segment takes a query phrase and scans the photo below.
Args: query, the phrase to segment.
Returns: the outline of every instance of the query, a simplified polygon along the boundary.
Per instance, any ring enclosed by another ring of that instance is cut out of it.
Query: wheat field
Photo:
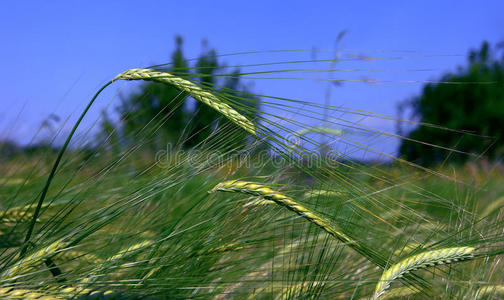
[[[391,299],[497,299],[504,297],[502,262],[504,239],[503,165],[476,158],[462,165],[443,164],[436,167],[425,167],[380,150],[379,145],[387,139],[409,139],[403,136],[358,122],[359,118],[419,125],[462,137],[467,133],[355,109],[275,96],[237,94],[226,88],[206,85],[191,77],[181,77],[167,65],[148,68],[130,69],[109,80],[90,101],[70,131],[65,131],[61,147],[49,148],[31,155],[18,155],[0,160],[0,247],[0,296],[6,299]],[[219,124],[205,124],[212,132],[202,141],[186,149],[182,138],[168,150],[155,145],[162,124],[170,119],[170,111],[135,130],[125,140],[114,140],[112,132],[92,147],[85,147],[85,138],[77,134],[80,124],[103,91],[114,85],[129,85],[131,81],[147,81],[174,87],[219,114]],[[366,151],[380,156],[386,160],[361,161],[351,157],[352,151]],[[267,70],[265,76],[285,76],[294,70]],[[370,140],[378,140],[378,146],[364,144]],[[319,78],[310,71],[307,80]],[[247,141],[238,147],[234,142],[241,139]]]

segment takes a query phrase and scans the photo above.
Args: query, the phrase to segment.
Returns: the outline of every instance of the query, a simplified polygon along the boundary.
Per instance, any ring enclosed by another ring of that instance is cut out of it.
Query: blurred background
[[[189,68],[207,66],[209,74],[238,74],[236,80],[216,83],[253,94],[275,96],[355,109],[386,115],[396,119],[388,120],[351,115],[348,119],[375,130],[403,135],[426,143],[413,143],[388,136],[372,141],[369,136],[363,137],[372,147],[391,155],[399,155],[421,164],[428,164],[446,159],[445,155],[432,149],[427,143],[497,158],[502,154],[501,128],[504,124],[503,74],[504,2],[496,0],[478,3],[474,1],[358,2],[318,1],[312,4],[305,1],[274,2],[198,1],[187,3],[179,1],[53,1],[49,2],[5,1],[0,4],[0,31],[4,72],[0,72],[0,139],[22,146],[44,143],[58,132],[62,138],[51,142],[56,145],[61,142],[88,101],[100,86],[125,69],[170,63]],[[155,97],[174,97],[171,89],[155,90],[152,85],[119,83],[106,90],[86,118],[78,133],[90,130],[96,132],[121,122],[124,111],[145,100],[146,93],[155,96],[148,99],[147,120],[157,113]],[[398,119],[431,123],[470,133],[462,139],[446,130],[440,133]],[[261,111],[287,117],[289,113],[264,106]],[[352,154],[363,161],[367,155],[357,151]],[[468,156],[451,155],[451,159],[464,159]],[[173,130],[177,125],[175,121],[170,125]],[[284,74],[274,72],[289,69]]]

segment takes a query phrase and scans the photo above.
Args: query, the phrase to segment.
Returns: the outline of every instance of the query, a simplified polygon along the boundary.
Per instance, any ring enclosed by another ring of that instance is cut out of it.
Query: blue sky
[[[2,42],[0,49],[4,71],[0,73],[0,136],[28,140],[42,121],[51,113],[73,120],[100,85],[125,69],[169,61],[176,34],[183,36],[186,57],[196,57],[200,52],[203,38],[220,53],[232,53],[244,51],[286,49],[333,48],[335,39],[341,30],[348,30],[339,47],[366,55],[386,57],[416,55],[450,55],[454,56],[407,59],[375,62],[370,65],[341,64],[336,67],[396,70],[427,69],[431,71],[384,74],[372,74],[373,79],[412,80],[430,80],[465,63],[468,49],[479,47],[483,39],[493,43],[504,40],[504,1],[458,1],[189,1],[1,1],[0,6],[0,35]],[[345,83],[342,87],[332,89],[331,103],[390,115],[394,115],[396,103],[419,93],[423,84],[395,82],[388,84]],[[325,84],[319,83],[294,85],[272,80],[255,80],[253,89],[259,93],[324,103]],[[232,56],[222,59],[230,65],[264,61],[310,59],[310,52],[305,52],[294,57],[289,55]],[[118,89],[125,87],[119,84],[109,89],[101,98],[85,121],[83,128],[89,127],[106,105],[114,106]],[[356,78],[355,74],[343,72],[332,76],[339,78]]]

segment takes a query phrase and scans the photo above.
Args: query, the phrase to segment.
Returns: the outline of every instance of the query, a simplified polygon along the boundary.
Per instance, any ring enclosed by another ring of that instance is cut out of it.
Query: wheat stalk
[[[211,107],[251,134],[256,135],[254,124],[244,116],[213,94],[207,91],[190,81],[173,75],[169,73],[156,71],[149,69],[130,69],[116,76],[113,80],[141,80],[154,81],[172,85],[187,93],[197,100]]]
[[[414,270],[435,265],[446,264],[466,259],[469,259],[473,257],[472,252],[476,249],[472,247],[454,247],[452,248],[448,248],[437,250],[428,251],[415,255],[409,257],[393,265],[383,273],[376,287],[374,295],[374,299],[377,299],[383,295],[393,281]]]
[[[24,289],[15,289],[11,287],[12,288],[0,288],[0,297],[3,299],[31,299],[50,300],[63,299],[65,298],[54,296],[50,296],[36,291]]]
[[[28,181],[28,180],[21,178],[9,178],[1,181],[0,184],[1,185],[5,186],[18,185],[24,182],[27,183]]]
[[[72,261],[79,258],[82,258],[93,264],[98,264],[102,262],[103,260],[95,255],[94,254],[76,250],[66,250],[68,251],[63,251],[59,253],[56,257],[56,259],[63,261]]]
[[[494,295],[499,295],[504,296],[504,285],[492,285],[490,286],[486,286],[481,288],[477,290],[475,297],[475,299],[481,299],[485,297],[485,296]]]
[[[109,290],[103,292],[89,289],[85,289],[77,287],[68,287],[64,288],[58,287],[59,288],[54,287],[52,290],[43,292],[33,290],[23,289],[19,289],[11,287],[6,288],[0,288],[0,299],[24,299],[51,300],[55,300],[72,299],[77,296],[82,296],[86,295],[94,297],[93,299],[100,299],[105,298],[112,295],[117,293]]]
[[[482,216],[485,217],[489,215],[494,211],[499,208],[504,204],[504,196],[502,197],[500,197],[488,205],[487,208],[483,211]]]
[[[110,290],[102,291],[98,291],[86,288],[82,288],[77,286],[71,286],[73,287],[68,287],[61,289],[58,291],[61,295],[65,295],[65,299],[72,297],[71,299],[76,296],[80,296],[86,295],[91,296],[96,296],[92,299],[105,299],[109,298],[106,296],[116,299],[110,295],[115,294],[117,293],[115,292]],[[81,299],[80,297],[78,298]]]
[[[87,277],[80,282],[83,284],[90,283],[92,278],[99,275],[105,267],[108,264],[116,261],[135,253],[138,250],[149,246],[154,243],[151,241],[143,241],[133,245],[127,248],[121,250],[116,254],[108,258],[92,270],[90,272]]]
[[[273,201],[277,204],[285,207],[311,222],[315,224],[328,233],[343,242],[355,247],[360,248],[360,245],[355,241],[342,232],[333,227],[328,221],[314,213],[307,208],[298,203],[289,197],[260,184],[246,181],[231,180],[217,184],[210,192],[222,191],[227,192],[238,192],[262,197],[265,199]]]
[[[112,257],[107,258],[106,261],[107,262],[118,260],[126,256],[131,254],[135,251],[149,246],[154,242],[147,240],[149,241],[143,241],[133,245],[125,249],[120,250],[117,254],[112,256]]]
[[[397,249],[392,253],[395,255],[405,254],[414,250],[418,248],[422,247],[422,245],[418,243],[414,242],[412,242],[407,244],[402,248]]]
[[[249,248],[251,246],[244,243],[230,243],[228,244],[208,249],[205,249],[197,251],[190,255],[189,256],[190,258],[200,256],[209,255],[227,252],[230,251],[236,251]],[[159,266],[152,269],[144,276],[140,282],[141,283],[142,283],[147,279],[149,278],[157,272],[163,267]]]
[[[400,288],[396,288],[389,290],[387,294],[381,297],[382,300],[389,299],[397,298],[401,298],[411,296],[420,292],[419,290],[411,287],[398,287]]]
[[[282,285],[273,285],[260,287],[254,290],[252,294],[247,298],[251,300],[256,299],[256,296],[270,292],[272,292],[276,295],[271,299],[285,299],[298,298],[294,296],[301,296],[300,293],[304,291],[306,293],[311,289],[319,289],[323,284],[323,282],[314,281],[314,282],[307,281],[305,282],[300,282],[290,286]]]
[[[33,213],[19,210],[7,210],[0,214],[1,215],[0,220],[1,223],[12,223],[25,222],[32,219],[33,217]]]
[[[263,198],[257,198],[259,199],[255,199],[243,205],[243,207],[254,207],[259,206],[270,205],[275,204],[275,202],[271,200],[267,200]]]
[[[30,210],[35,210],[36,206],[32,204],[28,205],[20,206],[10,208],[4,211],[0,211],[0,219],[2,222],[9,223],[23,222],[32,219],[34,215]],[[41,205],[41,208],[46,208],[50,206],[62,205],[69,201],[53,203],[45,203]],[[39,221],[39,219],[36,220]]]
[[[335,129],[327,127],[309,127],[300,130],[296,132],[295,133],[296,136],[301,136],[311,132],[316,133],[329,134],[333,135],[338,136],[343,134],[343,130],[339,129]]]
[[[236,251],[248,248],[250,246],[243,243],[230,243],[225,245],[224,245],[213,248],[208,249],[200,250],[190,255],[189,257],[199,256],[208,255],[226,252],[232,251]]]
[[[26,206],[15,207],[8,209],[4,211],[0,211],[0,218],[1,222],[6,223],[13,223],[22,222],[33,219],[33,213],[29,212],[28,210],[36,208],[32,205],[24,205]],[[50,205],[51,204],[45,204],[40,207],[46,207]]]
[[[45,259],[49,258],[57,254],[60,250],[64,249],[67,245],[67,243],[62,241],[63,240],[59,240],[46,247],[41,249],[22,259],[9,268],[5,271],[1,273],[0,280],[6,280],[11,279],[19,274],[29,272],[32,268],[40,263]]]
[[[380,300],[409,297],[416,294],[420,292],[420,290],[412,287],[404,286],[402,287],[395,288],[388,290],[388,292],[380,297]],[[372,297],[362,297],[364,298],[360,298],[360,300],[371,300],[374,298]]]
[[[307,127],[309,128],[304,128],[298,131],[293,133],[294,140],[292,144],[289,147],[289,152],[292,152],[296,147],[301,145],[301,141],[300,137],[308,133],[313,133],[328,134],[332,135],[339,136],[343,134],[343,131],[339,129],[335,129],[326,127]]]
[[[323,190],[313,190],[305,193],[304,196],[306,198],[316,198],[326,196],[330,197],[331,196],[341,196],[342,194],[343,193],[339,191]]]

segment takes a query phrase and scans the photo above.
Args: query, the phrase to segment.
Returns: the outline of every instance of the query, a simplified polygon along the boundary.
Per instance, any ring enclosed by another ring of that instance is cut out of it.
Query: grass
[[[86,283],[81,290],[87,292],[109,290],[122,293],[164,297],[220,297],[228,294],[269,298],[273,296],[292,298],[303,296],[329,298],[364,297],[372,295],[383,271],[368,260],[311,224],[295,217],[276,205],[242,206],[251,200],[238,194],[207,194],[227,172],[225,167],[205,169],[195,176],[190,176],[192,169],[178,166],[166,171],[153,169],[138,179],[137,172],[126,173],[127,167],[135,164],[135,158],[131,157],[111,171],[103,181],[84,182],[75,177],[65,195],[70,200],[63,209],[60,205],[46,208],[37,227],[38,250],[29,250],[28,255],[35,255],[43,250],[50,238],[67,237],[81,240],[52,258],[65,276],[66,284],[62,285],[55,280],[44,264],[38,264],[9,284],[21,289],[51,294],[55,290]],[[341,227],[359,242],[387,257],[392,265],[430,246],[440,248],[450,245],[473,244],[483,248],[489,256],[448,269],[436,269],[432,275],[449,280],[443,281],[424,279],[429,285],[412,282],[421,298],[427,293],[442,296],[440,286],[449,285],[448,295],[464,298],[473,287],[472,281],[500,284],[498,268],[499,260],[494,258],[490,247],[496,247],[495,230],[499,227],[500,213],[482,221],[477,218],[478,212],[483,213],[485,200],[491,203],[491,198],[478,198],[481,206],[470,205],[476,197],[471,188],[464,192],[453,190],[452,199],[468,201],[470,212],[455,209],[441,218],[428,212],[449,205],[440,200],[421,203],[415,190],[435,190],[439,180],[427,178],[418,186],[411,184],[396,201],[380,202],[388,214],[375,212],[383,221],[360,209],[376,205],[374,199],[359,199],[348,202],[348,195],[324,194],[307,198],[302,197],[311,189],[291,183],[280,184],[281,177],[275,184],[320,215]],[[124,249],[147,240],[153,240],[153,246],[138,249],[135,255],[111,259]],[[16,266],[14,247],[2,250],[4,265]],[[10,230],[8,237],[26,228],[26,222],[15,225],[4,224],[3,230]],[[27,195],[41,187],[33,182],[34,186],[27,186],[20,194]],[[380,199],[394,199],[398,191],[390,191]],[[250,170],[237,170],[241,177],[251,177]],[[55,191],[68,183],[60,180],[55,183]],[[100,164],[86,164],[86,173]],[[68,164],[61,172],[71,172],[73,168]],[[368,177],[371,187],[381,185]],[[88,257],[95,257],[103,262],[97,264]],[[272,177],[281,176],[290,170],[284,170]],[[389,208],[393,202],[397,207],[392,212]],[[178,176],[169,177],[177,168]],[[483,234],[484,238],[475,238],[476,234]],[[444,191],[443,199],[451,197]],[[408,279],[401,284],[413,284]],[[69,257],[59,260],[66,252]],[[80,255],[69,255],[78,250]],[[135,177],[138,183],[131,185]],[[80,239],[84,233],[89,237]]]
[[[166,70],[134,69],[121,74],[115,79],[167,81],[211,106],[239,126],[216,127],[205,141],[188,150],[183,148],[184,140],[178,140],[172,152],[161,155],[151,149],[162,123],[149,123],[127,138],[135,142],[112,145],[107,138],[91,150],[77,147],[30,155],[18,155],[1,161],[0,170],[6,176],[0,180],[1,213],[0,228],[0,294],[7,296],[58,299],[103,297],[107,295],[175,299],[199,298],[208,299],[347,299],[409,297],[413,299],[434,298],[438,299],[497,298],[503,284],[501,256],[503,251],[502,164],[474,161],[462,166],[443,165],[430,170],[396,158],[388,163],[372,162],[363,163],[350,158],[333,143],[347,144],[361,150],[370,148],[348,134],[352,131],[385,135],[376,130],[342,119],[331,118],[320,128],[312,124],[321,120],[322,108],[329,115],[348,114],[354,116],[382,119],[378,114],[276,97],[263,97],[265,111],[253,123],[238,112],[244,109],[240,96],[224,91],[205,90],[195,82],[179,82]],[[242,134],[244,130],[252,134],[245,147],[230,149],[223,144],[234,135]],[[276,115],[269,110],[280,107],[292,116]],[[320,142],[319,134],[331,139],[328,144]],[[464,263],[451,263],[462,258],[472,258]],[[318,155],[325,152],[337,157]]]

